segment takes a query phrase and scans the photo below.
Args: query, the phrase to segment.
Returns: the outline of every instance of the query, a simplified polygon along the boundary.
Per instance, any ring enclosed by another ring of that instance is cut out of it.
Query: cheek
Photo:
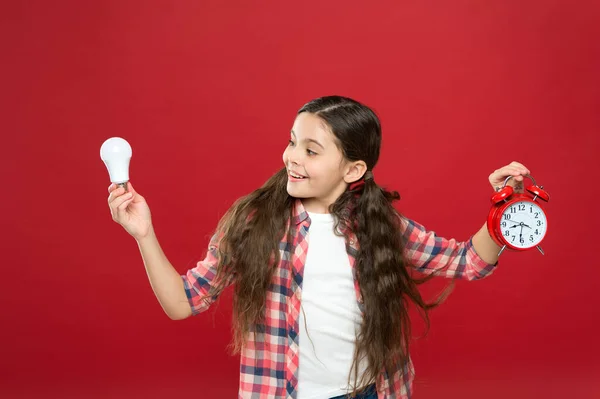
[[[286,147],[286,151],[285,149],[282,155],[282,160],[285,166],[286,164],[287,166],[287,161],[288,157],[287,155],[288,151]]]

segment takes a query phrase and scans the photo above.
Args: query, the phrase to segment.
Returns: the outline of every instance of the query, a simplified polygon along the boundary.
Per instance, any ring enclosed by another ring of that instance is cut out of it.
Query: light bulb
[[[127,191],[127,183],[129,180],[129,166],[132,153],[131,147],[127,141],[119,137],[113,137],[106,140],[102,145],[100,151],[100,156],[107,167],[111,182],[123,187]]]

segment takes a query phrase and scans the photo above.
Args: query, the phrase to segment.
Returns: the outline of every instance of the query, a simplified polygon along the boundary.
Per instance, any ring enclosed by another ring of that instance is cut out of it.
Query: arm
[[[407,259],[416,270],[426,274],[434,273],[450,278],[456,278],[468,280],[475,280],[483,278],[492,273],[497,265],[497,257],[493,264],[481,258],[474,245],[474,239],[480,240],[480,237],[472,236],[468,241],[460,242],[454,239],[447,239],[436,235],[434,231],[428,231],[423,225],[402,216],[401,221],[402,231]],[[488,252],[485,259],[492,260]]]
[[[167,315],[173,320],[185,318],[189,316],[190,310],[184,289],[184,285],[179,274],[174,268],[166,257],[158,241],[153,227],[151,227],[149,234],[144,237],[137,240],[140,251],[151,286],[160,304]]]
[[[180,320],[199,313],[207,309],[218,297],[214,296],[201,300],[202,296],[206,294],[216,273],[217,259],[217,248],[214,242],[215,236],[211,241],[208,252],[205,259],[197,263],[196,267],[187,271],[186,275],[180,275],[166,257],[159,243],[153,228],[151,228],[149,234],[137,241],[151,286],[161,306],[171,320]]]
[[[219,295],[207,296],[207,295],[215,280],[218,262],[218,244],[217,233],[211,237],[206,256],[203,261],[199,261],[195,267],[187,271],[186,274],[180,276],[183,285],[185,296],[187,300],[187,312],[185,317],[192,315],[196,315],[208,309],[212,303],[216,301]],[[235,279],[235,275],[231,273],[226,276],[225,288],[233,283]]]
[[[487,227],[487,224],[484,224],[480,230],[472,237],[472,242],[475,250],[480,256],[484,260],[489,263],[497,264],[498,259],[498,254],[501,248],[501,247],[496,244],[489,234]]]

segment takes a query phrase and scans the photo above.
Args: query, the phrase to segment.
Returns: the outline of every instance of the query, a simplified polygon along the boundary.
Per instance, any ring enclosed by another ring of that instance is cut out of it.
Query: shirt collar
[[[303,205],[303,204],[301,200],[302,199],[296,198],[293,204],[293,209],[292,218],[294,225],[298,225],[305,221],[305,220],[309,219],[308,213]],[[352,210],[352,205],[349,204],[348,208],[348,212]]]
[[[302,203],[301,199],[296,198],[294,202],[293,207],[294,207],[292,215],[293,219],[293,223],[296,225],[300,224],[307,219],[308,219],[308,214]]]

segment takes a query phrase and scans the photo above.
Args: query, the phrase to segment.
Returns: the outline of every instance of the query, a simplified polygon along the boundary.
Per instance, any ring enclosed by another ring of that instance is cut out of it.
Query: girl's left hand
[[[505,179],[509,176],[515,176],[507,182],[507,185],[512,186],[516,192],[523,192],[523,176],[531,173],[529,169],[519,162],[514,161],[507,165],[496,170],[491,174],[489,176],[489,181],[494,191],[496,191],[503,186]]]

